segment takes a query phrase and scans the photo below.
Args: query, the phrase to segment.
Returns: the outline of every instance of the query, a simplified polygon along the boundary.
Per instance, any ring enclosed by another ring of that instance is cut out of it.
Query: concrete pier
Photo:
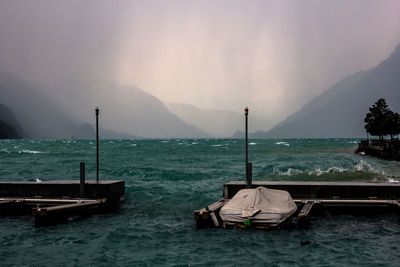
[[[252,187],[255,188],[259,186],[263,186],[272,189],[276,189],[288,191],[291,195],[293,199],[336,199],[334,198],[351,199],[400,199],[400,183],[384,183],[350,182],[325,182],[281,181],[254,181]],[[240,190],[246,188],[246,183],[243,181],[232,181],[225,184],[223,188],[223,197],[227,199],[231,198]]]
[[[372,214],[383,211],[400,211],[400,183],[377,183],[355,182],[326,182],[282,181],[253,181],[252,188],[263,186],[272,189],[284,190],[289,192],[298,207],[298,211],[296,214],[299,224],[307,223],[309,216],[313,211],[320,212],[328,209],[337,212],[347,212],[353,214],[363,213]],[[219,210],[240,190],[246,188],[246,181],[231,181],[223,185],[223,198],[207,206],[208,210],[205,207],[194,211],[194,216],[198,228],[214,227],[210,217],[211,211],[219,217]]]
[[[52,181],[34,182],[0,182],[0,197],[31,197],[54,198],[60,198],[64,197],[73,198],[78,198],[82,197],[81,195],[80,180],[53,180]],[[118,201],[125,194],[125,182],[120,180],[103,180],[98,182],[90,180],[87,180],[84,185],[85,188],[84,193],[84,198],[106,198],[110,201]]]
[[[112,208],[117,205],[125,193],[125,181],[119,181],[108,180],[98,181],[87,181],[83,184],[81,181],[69,180],[54,180],[43,182],[0,182],[0,214],[18,215],[27,214],[32,214],[35,218],[35,227],[44,226],[61,222],[66,222],[70,216],[86,216],[92,213]]]
[[[400,142],[397,138],[392,140],[362,140],[359,144],[356,153],[363,153],[366,155],[368,155],[385,159],[392,160],[396,160],[400,161]]]

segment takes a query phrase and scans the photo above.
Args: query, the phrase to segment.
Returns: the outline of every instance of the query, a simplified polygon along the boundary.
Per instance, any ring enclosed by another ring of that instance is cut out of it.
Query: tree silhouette
[[[384,98],[380,98],[371,108],[370,106],[369,111],[366,115],[364,122],[366,123],[364,127],[369,134],[376,136],[378,136],[381,141],[385,135],[390,135],[392,140],[395,135],[400,133],[400,115],[397,113],[389,109]]]

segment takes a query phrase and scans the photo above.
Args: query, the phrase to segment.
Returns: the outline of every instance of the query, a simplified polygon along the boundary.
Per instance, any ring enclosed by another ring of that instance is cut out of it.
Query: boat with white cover
[[[272,226],[277,226],[296,212],[297,206],[288,192],[281,190],[269,189],[261,186],[254,189],[243,189],[236,193],[232,199],[221,208],[219,214],[224,224],[244,224]]]

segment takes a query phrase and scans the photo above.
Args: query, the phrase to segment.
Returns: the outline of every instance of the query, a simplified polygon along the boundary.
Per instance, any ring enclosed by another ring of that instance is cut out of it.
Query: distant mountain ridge
[[[75,106],[78,101],[81,113],[73,108],[71,114],[67,114],[48,93],[43,92],[28,84],[11,75],[0,73],[0,93],[1,99],[14,113],[24,131],[23,138],[50,139],[68,139],[73,138],[80,139],[95,138],[95,133],[92,125],[81,119],[77,119],[76,114],[80,117],[86,117],[88,121],[94,121],[93,109],[97,103],[102,103],[100,114],[100,122],[101,128],[100,137],[105,138],[128,139],[147,138],[208,138],[212,136],[192,125],[187,124],[171,113],[159,99],[135,87],[121,87],[111,84],[102,84],[103,88],[111,88],[115,90],[109,90],[107,95],[102,95],[104,102],[94,100],[94,103],[87,103],[87,99],[97,97],[91,95],[85,99],[79,95],[72,95],[70,102],[74,102]],[[128,90],[133,97],[129,98],[119,96],[114,92],[120,90]],[[86,84],[76,91],[85,90]],[[61,88],[55,87],[53,95]],[[61,101],[67,101],[66,106],[68,106],[68,100],[61,99]],[[97,85],[92,85],[97,89]],[[90,114],[87,116],[82,114]]]
[[[366,71],[362,71],[346,77],[309,102],[302,108],[283,121],[279,123],[269,131],[257,134],[257,138],[318,138],[341,137],[362,137],[366,135],[363,125],[363,121],[369,107],[379,98],[385,98],[392,109],[396,111],[400,111],[400,44],[391,55],[391,56],[372,69]]]
[[[0,139],[19,139],[23,137],[23,131],[17,119],[16,118],[14,113],[6,106],[2,104],[0,104]]]
[[[1,100],[14,112],[24,131],[23,138],[36,138],[45,139],[49,138],[60,139],[65,139],[74,137],[81,138],[93,138],[92,132],[86,129],[82,131],[76,123],[71,119],[65,116],[46,96],[41,93],[36,91],[20,80],[13,76],[2,73],[0,76],[0,90]]]
[[[210,138],[212,135],[190,123],[184,121],[170,111],[162,101],[156,97],[136,87],[122,87],[114,86],[115,91],[121,90],[127,92],[131,97],[121,96],[114,96],[114,98],[109,98],[107,103],[104,103],[104,107],[107,111],[103,117],[108,120],[107,127],[128,133],[132,133],[147,138]],[[109,116],[114,116],[119,119],[113,120],[109,119]]]
[[[237,112],[229,110],[205,109],[198,108],[190,104],[178,103],[168,103],[167,106],[170,111],[187,123],[194,125],[199,128],[204,130],[214,136],[220,138],[231,137],[232,133],[244,128],[244,115],[240,114]],[[272,126],[268,120],[255,117],[251,117],[252,127],[256,127],[256,125],[262,129],[268,128]]]

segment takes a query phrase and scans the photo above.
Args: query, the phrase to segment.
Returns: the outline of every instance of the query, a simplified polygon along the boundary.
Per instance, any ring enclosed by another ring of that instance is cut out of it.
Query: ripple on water
[[[126,179],[126,198],[117,210],[106,214],[97,214],[84,219],[74,218],[67,224],[35,229],[32,217],[2,217],[0,221],[0,257],[3,265],[51,265],[136,266],[203,265],[242,266],[256,265],[277,266],[344,266],[349,265],[396,266],[399,254],[400,228],[398,214],[389,214],[370,217],[328,214],[312,219],[309,230],[293,229],[265,231],[210,229],[196,230],[192,211],[211,203],[222,197],[222,185],[228,181],[244,179],[244,140],[180,140],[125,140],[101,141],[100,179]],[[275,140],[252,140],[249,149],[250,160],[253,164],[253,173],[256,180],[311,180],[376,181],[399,180],[400,168],[397,163],[356,155],[350,149],[354,144],[354,139],[290,139],[285,141]],[[0,141],[0,180],[20,180],[79,179],[79,161],[86,161],[88,179],[95,177],[95,153],[93,149],[93,140],[69,141],[34,140],[35,142],[21,140],[9,142]],[[300,246],[301,239],[310,241],[310,245]],[[24,150],[48,153],[17,153]]]

